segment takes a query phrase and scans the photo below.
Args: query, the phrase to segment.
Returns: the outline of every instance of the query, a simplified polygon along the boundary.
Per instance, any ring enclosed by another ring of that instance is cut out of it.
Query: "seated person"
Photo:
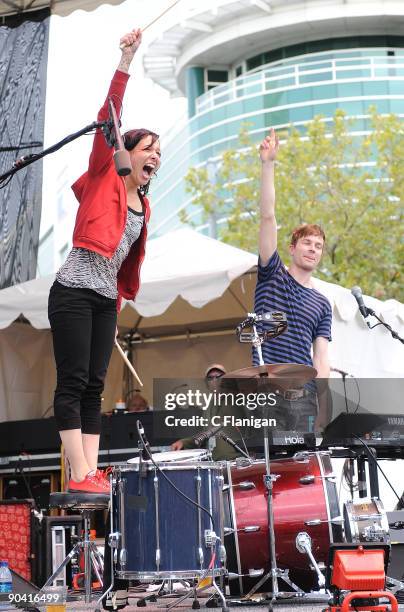
[[[126,409],[128,413],[137,412],[145,412],[150,410],[150,407],[146,399],[137,391],[128,399]]]
[[[231,447],[226,441],[219,436],[215,436],[203,444],[204,448],[211,448],[211,439],[214,445],[212,452],[212,458],[217,461],[222,460],[228,460],[233,459],[239,455],[236,450]],[[218,390],[217,380],[227,373],[223,365],[214,363],[209,365],[205,373],[205,379],[207,388],[211,391]],[[179,439],[171,445],[171,450],[178,450],[198,448],[194,442],[194,436],[189,438]],[[233,428],[226,428],[225,433],[231,437],[237,443],[240,439],[240,433]],[[208,410],[212,418],[215,414],[213,408]],[[215,407],[217,412],[219,407]]]

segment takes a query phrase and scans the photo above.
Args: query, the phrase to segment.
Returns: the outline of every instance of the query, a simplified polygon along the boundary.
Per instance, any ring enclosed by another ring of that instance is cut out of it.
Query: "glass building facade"
[[[404,116],[404,36],[366,36],[315,41],[274,50],[247,58],[226,72],[196,67],[188,67],[187,86],[189,117],[182,125],[175,128],[162,139],[163,163],[152,189],[153,210],[150,235],[154,237],[180,227],[179,212],[183,209],[202,231],[208,232],[209,228],[202,225],[200,212],[192,204],[190,194],[186,192],[184,178],[191,166],[200,167],[218,159],[224,150],[237,147],[240,128],[246,123],[253,140],[259,142],[270,127],[281,128],[293,125],[303,130],[306,123],[317,115],[322,115],[326,121],[332,119],[337,108],[344,110],[348,117],[354,118],[351,130],[359,135],[370,130],[369,107],[374,105],[379,113],[393,113]]]

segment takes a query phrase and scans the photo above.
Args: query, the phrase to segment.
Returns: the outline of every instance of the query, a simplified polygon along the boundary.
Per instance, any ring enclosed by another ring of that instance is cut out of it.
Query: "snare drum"
[[[186,463],[204,461],[208,459],[209,453],[206,449],[188,449],[187,450],[169,451],[154,453],[152,455],[153,460],[157,463],[188,462]],[[128,460],[127,463],[134,464],[139,464],[140,458],[138,456]],[[151,463],[149,459],[145,463]]]
[[[225,551],[216,536],[223,542],[223,478],[221,465],[213,462],[182,462],[159,463],[159,470],[150,462],[136,462],[116,467],[113,474],[113,506],[114,528],[117,552],[114,571],[117,578],[147,580],[176,578],[181,579],[199,577],[213,562],[213,572],[217,575],[224,573],[223,567]],[[195,504],[208,510],[210,516]],[[190,500],[185,499],[178,491],[185,494]]]
[[[276,559],[279,569],[289,569],[289,578],[302,589],[310,590],[318,586],[316,574],[306,554],[300,553],[296,546],[296,537],[299,532],[306,532],[311,538],[313,555],[320,566],[324,567],[327,561],[330,542],[342,541],[342,530],[337,491],[329,454],[322,452],[311,453],[301,452],[290,458],[271,461],[271,474],[276,478],[273,484],[273,501]],[[225,497],[225,541],[228,561],[228,570],[244,576],[229,582],[231,594],[246,594],[270,569],[268,530],[267,493],[263,480],[266,470],[265,461],[258,461],[247,467],[238,467],[232,463],[228,470],[228,485]],[[268,582],[259,590],[272,590]]]
[[[388,519],[381,500],[377,498],[368,499],[363,498],[353,501],[349,500],[344,505],[344,518],[345,534],[347,542],[359,543],[362,542],[379,542],[388,543],[390,540]]]

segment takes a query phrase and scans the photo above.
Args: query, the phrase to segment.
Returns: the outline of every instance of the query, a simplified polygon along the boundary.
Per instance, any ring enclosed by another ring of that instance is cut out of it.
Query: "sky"
[[[78,10],[66,17],[52,16],[50,26],[45,123],[45,148],[96,120],[97,112],[105,99],[110,80],[120,59],[119,40],[122,35],[136,27],[143,27],[169,5],[168,0],[127,0],[118,6],[102,5],[93,12]],[[186,102],[184,98],[170,99],[168,92],[143,75],[142,56],[150,40],[155,36],[157,25],[144,35],[142,44],[131,66],[131,75],[125,95],[122,119],[122,131],[136,127],[146,127],[162,135],[186,113]],[[70,185],[85,171],[92,140],[90,136],[84,136],[44,159],[43,202],[40,236],[44,234],[55,218],[56,211],[55,204],[63,184],[63,205],[67,210],[65,232],[72,230],[74,215],[70,214],[69,207],[77,208],[74,197],[70,192]]]

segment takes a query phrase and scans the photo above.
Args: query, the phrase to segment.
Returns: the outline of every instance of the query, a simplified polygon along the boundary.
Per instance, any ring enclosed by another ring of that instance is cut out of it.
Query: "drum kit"
[[[387,520],[379,500],[347,505],[342,516],[329,451],[303,451],[291,455],[273,458],[266,430],[263,437],[264,458],[256,460],[241,457],[233,461],[213,462],[208,451],[196,450],[151,454],[139,424],[139,456],[115,467],[112,473],[110,533],[109,542],[111,549],[111,584],[106,580],[104,595],[111,603],[116,580],[191,584],[190,590],[168,607],[174,607],[189,596],[194,598],[193,609],[199,608],[198,595],[208,587],[213,590],[213,598],[227,611],[227,597],[241,601],[269,599],[269,609],[277,598],[325,593],[323,571],[326,566],[330,544],[345,541],[388,541],[389,533]],[[278,386],[301,388],[317,374],[313,368],[297,364],[262,364],[232,372],[221,378],[241,381],[254,378],[260,385]],[[261,363],[260,338],[252,320],[253,332],[248,339],[256,345]],[[245,334],[243,325],[239,334]]]

